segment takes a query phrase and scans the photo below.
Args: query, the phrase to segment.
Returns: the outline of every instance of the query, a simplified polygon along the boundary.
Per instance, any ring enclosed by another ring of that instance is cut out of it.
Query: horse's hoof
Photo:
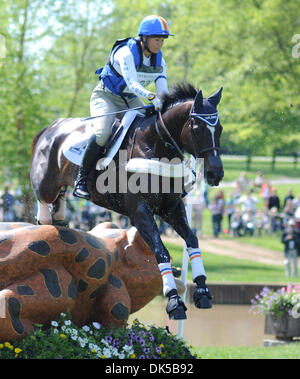
[[[173,296],[175,297],[170,297],[166,308],[170,320],[184,320],[187,318],[185,312],[187,309],[184,303],[179,296]]]
[[[212,301],[212,296],[208,288],[206,286],[205,288],[201,287],[197,287],[193,295],[193,298],[195,306],[200,309],[207,309],[212,308],[212,304],[211,299]]]

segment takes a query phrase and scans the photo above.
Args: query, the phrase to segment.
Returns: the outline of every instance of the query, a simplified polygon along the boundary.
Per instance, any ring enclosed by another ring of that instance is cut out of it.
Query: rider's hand
[[[158,96],[152,93],[150,95],[149,93],[148,100],[150,100],[154,106],[155,110],[159,112],[162,108],[162,104],[163,105],[161,100],[160,100]]]

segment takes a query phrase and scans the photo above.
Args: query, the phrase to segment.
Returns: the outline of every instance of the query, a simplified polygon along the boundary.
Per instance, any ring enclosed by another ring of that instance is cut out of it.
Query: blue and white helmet
[[[138,31],[138,35],[141,36],[141,35],[146,36],[164,36],[168,37],[169,35],[172,36],[169,31],[168,23],[167,22],[163,17],[154,15],[152,15],[145,17],[141,22]]]

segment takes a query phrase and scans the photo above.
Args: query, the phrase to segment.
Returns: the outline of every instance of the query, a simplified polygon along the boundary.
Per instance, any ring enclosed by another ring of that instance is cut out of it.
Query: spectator
[[[266,181],[262,184],[261,188],[261,192],[260,194],[262,198],[264,205],[265,209],[268,209],[268,202],[270,195],[270,188],[271,190],[270,183],[267,181]]]
[[[292,218],[288,223],[288,224],[282,236],[281,240],[284,245],[285,263],[285,270],[286,276],[291,277],[289,276],[297,277],[298,273],[298,256],[300,248],[300,237],[299,232],[296,231],[294,227],[295,226],[295,222]],[[292,264],[293,266],[293,272],[292,269]]]
[[[289,220],[290,219],[294,217],[295,212],[295,208],[293,202],[294,201],[290,198],[286,199],[286,200],[282,215],[283,221],[283,225],[286,226]]]
[[[270,220],[271,232],[272,234],[277,232],[281,230],[282,228],[282,220],[278,211],[277,207],[272,207],[270,210]]]
[[[255,217],[253,212],[249,209],[242,215],[242,220],[244,232],[244,236],[248,235],[252,236],[254,235],[255,227]]]
[[[225,203],[225,211],[227,215],[228,223],[228,230],[231,235],[231,218],[235,211],[236,201],[235,197],[233,192],[231,192]]]
[[[9,193],[9,186],[6,186],[5,189],[4,193],[1,198],[2,199],[3,215],[3,221],[6,222],[10,222],[14,221],[14,207],[15,199],[13,195]]]
[[[261,236],[263,231],[269,231],[270,229],[269,216],[268,218],[267,211],[258,210],[256,213],[256,227],[258,235],[259,236]]]
[[[297,196],[297,197],[293,199],[293,204],[295,209],[299,208],[300,206],[300,195]]]
[[[270,196],[268,200],[268,209],[270,210],[275,207],[276,207],[279,212],[280,209],[280,201],[279,197],[278,197],[276,192],[276,188],[272,187]]]
[[[213,229],[213,234],[216,239],[222,230],[221,227],[223,212],[223,204],[219,201],[218,196],[218,195],[214,197],[210,205],[209,206],[210,212],[211,210]]]
[[[285,207],[288,200],[294,200],[293,190],[291,189],[289,189],[287,194],[284,199],[283,207]]]
[[[256,210],[256,204],[258,203],[258,199],[254,196],[252,195],[252,191],[250,190],[248,190],[246,195],[243,196],[237,200],[237,203],[241,204],[243,213],[248,211],[249,210],[253,213],[251,214],[255,214]]]
[[[233,236],[238,236],[238,237],[242,236],[241,232],[243,225],[242,219],[242,215],[240,209],[236,209],[231,218],[231,232]]]
[[[240,174],[240,175],[236,180],[237,185],[241,188],[243,192],[246,192],[248,190],[248,186],[249,182],[245,172],[243,170]]]
[[[261,190],[263,184],[265,180],[262,171],[258,171],[257,174],[257,176],[255,177],[253,185],[254,185],[254,188],[256,188],[260,190]]]

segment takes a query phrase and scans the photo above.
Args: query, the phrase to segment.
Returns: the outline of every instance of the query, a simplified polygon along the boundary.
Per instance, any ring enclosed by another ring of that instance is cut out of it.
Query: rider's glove
[[[158,97],[158,96],[153,93],[150,93],[147,97],[152,103],[153,104],[156,111],[160,111],[162,109],[162,105],[163,105],[161,100]]]

